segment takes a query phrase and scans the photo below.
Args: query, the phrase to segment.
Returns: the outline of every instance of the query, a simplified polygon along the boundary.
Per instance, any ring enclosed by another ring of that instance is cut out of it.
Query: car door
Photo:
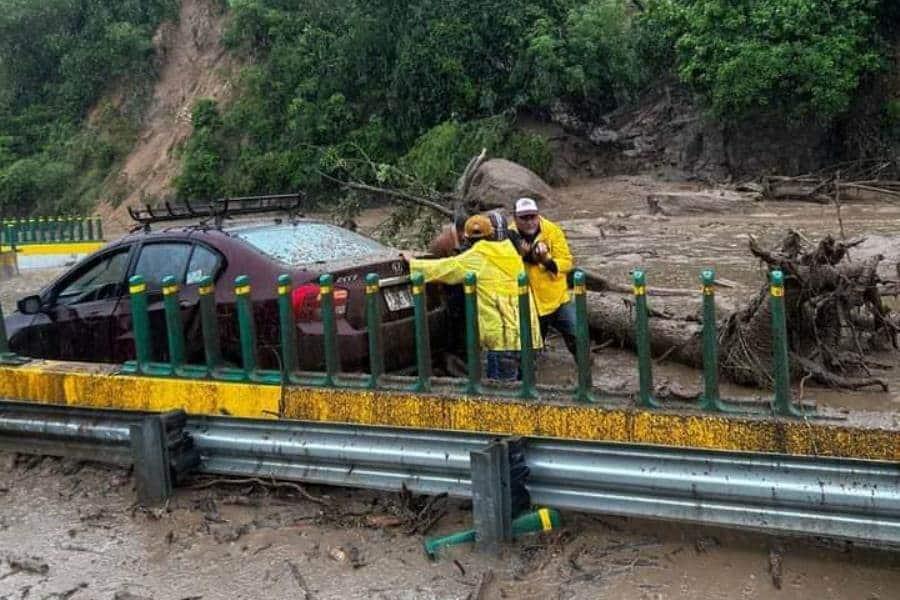
[[[126,277],[131,256],[131,246],[124,246],[102,253],[74,270],[71,274],[63,278],[49,293],[46,312],[44,347],[48,358],[95,362],[112,362],[114,358],[111,352],[112,320],[118,303],[126,290]]]
[[[153,360],[168,361],[168,343],[165,326],[165,317],[161,285],[162,279],[171,274],[183,288],[180,296],[188,359],[192,359],[202,344],[197,316],[197,284],[206,274],[214,277],[222,261],[218,253],[202,245],[193,244],[188,241],[155,241],[142,244],[132,270],[132,275],[142,275],[147,287],[148,310],[150,319],[152,352]],[[135,357],[130,298],[126,296],[117,306],[114,322],[114,351],[120,361],[131,360]]]

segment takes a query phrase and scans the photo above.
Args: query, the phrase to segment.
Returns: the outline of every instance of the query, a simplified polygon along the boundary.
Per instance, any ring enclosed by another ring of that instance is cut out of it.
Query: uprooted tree
[[[867,359],[867,353],[888,348],[897,349],[897,326],[893,314],[882,305],[877,267],[883,257],[879,255],[855,260],[850,259],[850,249],[863,241],[839,242],[829,235],[814,245],[795,232],[790,231],[776,250],[766,251],[751,237],[749,251],[771,269],[780,268],[785,274],[785,302],[792,373],[793,378],[810,378],[828,386],[850,389],[878,386],[886,390],[888,384],[871,374],[879,365]],[[771,320],[768,285],[763,285],[745,305],[724,317],[719,324],[720,368],[722,374],[737,383],[761,387],[770,387],[773,374]],[[696,315],[651,310],[650,323],[652,352],[694,367],[702,367],[701,325]],[[612,338],[626,345],[634,344],[634,307],[630,297],[605,293],[589,293],[589,314],[592,336],[607,339]]]

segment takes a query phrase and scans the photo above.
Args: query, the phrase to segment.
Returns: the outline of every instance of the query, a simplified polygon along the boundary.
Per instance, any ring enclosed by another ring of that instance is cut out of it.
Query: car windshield
[[[286,265],[297,265],[315,262],[354,259],[385,253],[388,249],[379,242],[331,224],[321,223],[300,222],[295,224],[288,224],[233,231],[235,236],[249,243],[260,251]]]

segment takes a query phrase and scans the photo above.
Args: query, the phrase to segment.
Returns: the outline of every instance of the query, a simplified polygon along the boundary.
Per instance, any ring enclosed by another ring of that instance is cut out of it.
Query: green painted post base
[[[512,521],[512,531],[514,539],[528,534],[558,529],[562,523],[561,515],[556,509],[548,508],[543,508],[536,511],[522,515]],[[472,543],[476,541],[476,533],[475,529],[472,529],[424,541],[424,550],[429,557],[434,558],[441,549],[466,543]]]

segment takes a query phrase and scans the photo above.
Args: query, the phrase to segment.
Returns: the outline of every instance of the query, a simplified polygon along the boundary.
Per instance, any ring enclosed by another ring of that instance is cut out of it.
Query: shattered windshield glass
[[[267,255],[287,265],[297,265],[322,261],[342,260],[360,258],[383,253],[389,250],[378,242],[337,226],[325,223],[301,222],[293,224],[286,224],[234,231],[235,236],[249,243]]]

